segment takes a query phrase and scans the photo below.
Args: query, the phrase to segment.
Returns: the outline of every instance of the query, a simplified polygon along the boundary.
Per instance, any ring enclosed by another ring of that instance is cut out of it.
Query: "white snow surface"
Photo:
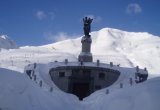
[[[128,32],[120,30],[108,28],[104,28],[99,31],[91,33],[92,39],[92,46],[91,51],[93,55],[94,62],[99,58],[100,62],[107,63],[112,62],[116,65],[120,64],[121,67],[129,68],[134,67],[138,65],[142,70],[145,66],[149,73],[150,80],[140,84],[135,84],[135,83],[131,86],[126,82],[131,74],[122,74],[116,83],[109,87],[95,92],[88,97],[86,97],[83,101],[79,101],[78,98],[73,95],[65,93],[58,89],[50,80],[50,78],[43,74],[48,72],[49,66],[45,66],[50,62],[59,61],[63,62],[67,58],[71,62],[75,62],[81,50],[81,38],[71,39],[47,45],[35,47],[36,46],[29,46],[21,47],[17,49],[1,50],[0,55],[0,110],[66,110],[160,110],[160,94],[160,70],[159,66],[160,58],[160,38],[145,32]],[[29,79],[27,75],[23,74],[25,65],[37,62],[38,66],[35,70],[35,73],[40,72],[38,77],[38,81],[43,80],[44,82],[44,86],[40,88],[38,82],[35,82]],[[121,82],[125,83],[123,88],[119,88],[119,83]],[[53,90],[51,93],[48,89],[53,86]],[[109,89],[109,94],[106,94],[106,89]]]
[[[65,108],[69,109],[70,110],[75,110],[76,102],[78,99],[73,97],[75,97],[75,96],[67,94],[59,90],[57,90],[55,89],[54,91],[50,92],[39,87],[38,84],[37,84],[29,79],[25,74],[21,74],[15,71],[8,70],[6,69],[0,68],[0,110],[54,110],[65,110]],[[74,106],[71,105],[75,104],[74,105]]]
[[[0,49],[13,49],[17,48],[17,46],[15,42],[6,35],[0,35]]]
[[[160,108],[160,103],[159,105],[160,97],[159,93],[160,91],[160,85],[159,87],[160,81],[160,77],[156,77],[158,78],[153,78],[143,83],[134,85],[129,87],[125,87],[121,89],[119,89],[112,91],[112,88],[109,94],[106,94],[106,89],[101,90],[96,92],[90,96],[85,99],[82,103],[85,105],[88,110],[159,110]]]

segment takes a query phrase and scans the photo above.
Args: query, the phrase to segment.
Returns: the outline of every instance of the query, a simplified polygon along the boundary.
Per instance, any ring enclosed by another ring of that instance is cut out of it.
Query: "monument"
[[[47,86],[51,86],[50,91],[55,87],[55,85],[61,90],[65,92],[74,94],[79,97],[80,100],[83,100],[83,98],[89,96],[89,95],[97,90],[104,88],[108,87],[115,83],[118,80],[119,76],[124,74],[126,80],[127,78],[131,86],[133,82],[132,82],[136,74],[136,83],[144,82],[147,78],[148,74],[146,67],[143,71],[141,68],[140,70],[138,66],[135,68],[131,68],[121,67],[117,65],[114,65],[111,61],[110,64],[101,63],[99,59],[95,62],[93,62],[93,60],[91,52],[91,44],[92,42],[91,35],[89,35],[91,28],[92,19],[87,17],[86,16],[83,20],[84,26],[83,28],[84,32],[84,36],[83,36],[81,41],[82,45],[82,50],[79,56],[79,61],[73,62],[69,62],[68,59],[65,59],[64,62],[58,62],[57,60],[53,62],[49,62],[48,64],[29,64],[29,65],[25,67],[25,72],[29,77],[31,80],[34,72],[34,82],[36,79],[36,84],[38,81],[41,87],[45,84],[49,84],[45,82],[49,82],[53,81],[54,84],[50,84]],[[119,82],[121,89],[123,85],[123,83],[122,82]],[[107,95],[109,90],[108,88],[107,88]],[[128,74],[134,74],[132,75],[126,75]],[[45,75],[42,78],[41,75]],[[44,81],[44,84],[42,84],[42,81]],[[147,75],[142,75],[142,74],[146,74]],[[125,75],[124,73],[125,70]]]
[[[82,46],[82,50],[78,58],[78,61],[83,62],[92,62],[93,60],[92,54],[91,51],[91,44],[92,42],[91,35],[89,35],[89,34],[91,30],[91,24],[93,19],[86,17],[82,19],[84,20],[83,21],[84,27],[83,28],[85,37],[84,35],[81,40]]]

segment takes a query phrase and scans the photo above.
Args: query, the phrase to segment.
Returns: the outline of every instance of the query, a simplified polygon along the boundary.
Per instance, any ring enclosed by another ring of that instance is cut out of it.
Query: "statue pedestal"
[[[79,61],[88,62],[92,62],[93,60],[92,55],[90,51],[91,49],[91,45],[92,41],[90,36],[86,36],[82,37],[81,44],[82,42],[82,50],[78,58]]]
[[[79,61],[82,62],[80,61],[87,62],[92,62],[93,61],[92,54],[90,53],[83,53],[81,52],[78,58]]]

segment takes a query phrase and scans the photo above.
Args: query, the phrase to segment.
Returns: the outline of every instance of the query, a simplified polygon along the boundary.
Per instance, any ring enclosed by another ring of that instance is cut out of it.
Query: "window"
[[[99,73],[99,79],[105,79],[105,74],[103,73]]]
[[[65,76],[65,72],[59,72],[59,77],[64,77]]]
[[[101,89],[101,86],[100,85],[96,85],[95,88],[97,90]]]

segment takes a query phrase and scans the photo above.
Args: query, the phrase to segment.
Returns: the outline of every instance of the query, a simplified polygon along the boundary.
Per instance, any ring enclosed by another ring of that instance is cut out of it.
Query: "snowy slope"
[[[12,49],[17,48],[17,47],[16,43],[7,36],[5,35],[0,35],[0,50],[1,48],[6,49]]]
[[[55,89],[51,92],[43,89],[39,87],[39,85],[29,79],[26,75],[13,71],[1,68],[0,69],[0,110],[54,110],[65,110],[65,108],[69,109],[70,110],[75,110],[76,105],[78,105],[74,102],[78,101],[77,98],[76,98],[72,95],[67,94]],[[75,106],[72,105],[74,104]]]
[[[101,90],[96,92],[90,96],[85,99],[82,103],[83,104],[84,104],[87,109],[83,109],[86,110],[159,110],[160,108],[160,103],[159,105],[160,99],[160,94],[159,96],[160,89],[160,85],[159,87],[160,81],[160,77],[156,77],[158,78],[153,78],[143,83],[134,85],[133,86],[121,88],[121,89],[117,87],[117,90],[111,91],[110,90],[109,94],[106,94],[106,89]]]

